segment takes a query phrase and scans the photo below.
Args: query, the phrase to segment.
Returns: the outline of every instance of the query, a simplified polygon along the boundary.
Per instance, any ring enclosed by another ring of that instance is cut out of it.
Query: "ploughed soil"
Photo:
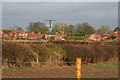
[[[5,71],[3,69],[2,76],[4,78],[74,78],[76,77],[75,73],[76,75],[76,70],[75,66],[72,66],[68,67],[51,67],[47,68],[49,67],[45,68],[32,68],[24,69],[20,69]],[[104,66],[100,67],[102,66],[98,66],[96,67],[82,67],[81,74],[82,74],[82,78],[118,78],[118,68],[117,66],[111,67],[113,66],[106,66],[102,67]]]

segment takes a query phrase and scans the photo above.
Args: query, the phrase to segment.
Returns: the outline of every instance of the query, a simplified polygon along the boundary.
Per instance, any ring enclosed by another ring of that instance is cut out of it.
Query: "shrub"
[[[14,42],[2,42],[2,54],[3,62],[7,60],[8,60],[8,66],[11,67],[11,66],[19,64],[18,66],[23,65],[21,64],[25,65],[27,61],[28,62],[34,61],[33,60],[33,51],[30,46],[26,44],[22,44]]]
[[[118,36],[112,36],[110,37],[108,38],[110,39],[114,39]]]
[[[50,38],[51,42],[53,40],[55,40],[55,38],[56,37],[52,36]]]
[[[77,57],[81,57],[82,59],[82,63],[104,63],[109,61],[110,60],[117,60],[118,58],[118,46],[114,45],[107,46],[93,45],[81,45],[75,44],[77,45],[70,43],[72,44],[40,44],[26,43],[12,42],[8,41],[10,42],[3,42],[2,45],[2,50],[3,66],[7,63],[7,66],[12,67],[13,65],[16,66],[29,66],[33,65],[30,63],[34,62],[38,62],[36,63],[43,62],[51,62],[51,64],[57,63],[57,65],[62,62],[75,62],[75,61]]]

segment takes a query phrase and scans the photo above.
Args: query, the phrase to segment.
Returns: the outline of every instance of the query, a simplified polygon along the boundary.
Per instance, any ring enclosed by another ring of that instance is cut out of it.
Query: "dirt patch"
[[[76,74],[75,70],[76,71],[75,67],[56,67],[52,68],[40,68],[36,69],[38,68],[30,69],[23,69],[10,71],[4,72],[3,70],[3,78],[75,78],[75,72]],[[118,67],[111,67],[105,66],[107,67],[82,67],[82,78],[118,78]]]

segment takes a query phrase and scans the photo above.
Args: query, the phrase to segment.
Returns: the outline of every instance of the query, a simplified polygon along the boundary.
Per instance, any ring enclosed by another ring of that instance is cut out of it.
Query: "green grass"
[[[5,72],[18,70],[25,69],[33,69],[33,67],[13,67],[9,68],[3,68],[2,71]]]
[[[65,39],[72,40],[85,40],[87,38],[84,36],[67,36],[69,37],[65,37]]]
[[[86,65],[81,66],[84,67],[105,67],[110,66],[108,67],[113,66],[120,66],[120,63],[110,63],[108,64],[98,64]]]
[[[3,68],[2,71],[5,72],[18,70],[27,69],[46,69],[59,68],[72,67],[77,67],[75,66],[66,66],[58,67],[60,66],[56,66],[54,67],[42,67],[38,68],[28,67],[17,67],[7,68]],[[116,66],[120,66],[120,63],[111,63],[109,64],[98,64],[86,65],[82,65],[82,67],[109,67]]]

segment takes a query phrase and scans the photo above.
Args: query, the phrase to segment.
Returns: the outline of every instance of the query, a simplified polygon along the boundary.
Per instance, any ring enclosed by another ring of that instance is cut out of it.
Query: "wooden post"
[[[76,80],[80,80],[81,76],[81,58],[76,58]]]

